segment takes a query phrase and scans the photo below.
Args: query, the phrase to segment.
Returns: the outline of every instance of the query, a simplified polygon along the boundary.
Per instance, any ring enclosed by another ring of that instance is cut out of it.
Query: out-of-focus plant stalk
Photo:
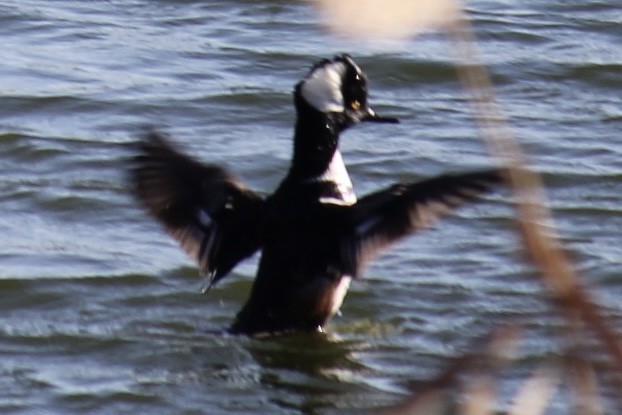
[[[488,72],[482,64],[476,46],[474,33],[466,17],[462,15],[450,28],[451,38],[462,63],[457,66],[460,80],[471,94],[475,119],[492,155],[501,162],[506,170],[507,179],[513,190],[517,212],[517,225],[524,244],[526,254],[536,267],[544,283],[550,290],[555,301],[566,310],[565,316],[572,320],[576,310],[590,329],[594,331],[616,365],[619,372],[622,373],[622,349],[617,335],[606,322],[599,309],[581,286],[572,265],[554,233],[553,221],[550,215],[540,178],[537,174],[526,168],[525,157],[517,141],[513,137],[497,102]]]

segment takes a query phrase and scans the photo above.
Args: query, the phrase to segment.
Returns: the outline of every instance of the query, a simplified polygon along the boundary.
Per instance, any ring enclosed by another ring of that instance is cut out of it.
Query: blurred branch
[[[608,324],[598,308],[578,282],[578,277],[554,233],[553,223],[539,176],[526,168],[525,156],[518,143],[511,134],[501,110],[496,102],[494,91],[488,73],[482,64],[475,43],[475,37],[468,21],[464,15],[450,27],[450,34],[462,63],[458,65],[458,73],[462,83],[471,94],[475,118],[492,155],[500,161],[506,170],[507,179],[513,190],[515,203],[517,210],[517,225],[522,238],[527,256],[539,272],[543,283],[550,291],[555,302],[561,306],[567,319],[571,322],[576,317],[575,310],[597,336],[617,367],[618,372],[622,374],[622,349],[618,337]]]
[[[384,415],[443,414],[451,403],[447,396],[450,390],[458,389],[459,377],[476,368],[478,372],[469,378],[469,383],[466,388],[466,394],[467,405],[463,406],[461,413],[465,415],[475,414],[482,415],[492,412],[492,405],[494,398],[494,376],[497,374],[513,360],[520,338],[518,329],[513,326],[503,326],[496,329],[491,336],[478,340],[467,349],[467,353],[457,358],[436,378],[425,383],[418,391],[409,398],[383,412]]]
[[[514,398],[512,405],[507,415],[538,415],[543,414],[557,389],[559,382],[559,376],[556,370],[547,366],[543,366],[536,369],[531,376],[522,386]]]
[[[567,368],[569,393],[574,400],[574,409],[578,415],[603,415],[595,372],[591,363],[576,357],[574,352],[586,329],[592,331],[615,365],[616,387],[622,390],[622,349],[618,336],[608,323],[597,305],[579,283],[579,279],[556,234],[540,176],[527,168],[526,158],[518,143],[514,138],[497,103],[491,81],[486,69],[481,63],[472,28],[463,14],[449,30],[461,63],[457,65],[459,78],[464,86],[470,93],[475,119],[492,156],[498,160],[505,170],[507,180],[513,192],[517,215],[516,220],[527,258],[536,268],[555,305],[560,309],[567,323],[565,341],[568,345],[562,353],[569,364]],[[386,415],[419,414],[442,414],[441,408],[448,408],[448,403],[442,397],[448,393],[443,389],[455,384],[459,376],[464,376],[476,355],[466,355],[459,359],[436,381],[432,382],[418,395],[391,409]],[[544,413],[557,389],[561,379],[559,369],[546,365],[536,369],[514,397],[509,411],[510,415],[536,415]],[[491,356],[491,363],[486,370],[472,376],[467,375],[470,383],[466,387],[459,413],[464,415],[493,413],[495,379],[494,374],[500,370],[502,361]],[[435,397],[440,401],[432,405],[430,398]]]
[[[591,364],[582,359],[575,357],[568,357],[569,364],[567,369],[571,375],[569,381],[573,391],[571,395],[574,401],[574,406],[578,414],[587,415],[604,415],[604,411],[602,407],[600,397],[598,391],[598,384],[594,370]]]
[[[435,2],[424,0],[382,0],[348,1],[315,0],[322,5],[332,30],[360,37],[413,36],[423,30],[445,23],[459,59],[457,67],[459,79],[470,95],[475,120],[490,153],[504,169],[507,181],[513,191],[517,226],[528,261],[533,264],[554,305],[559,309],[566,322],[561,340],[566,343],[559,354],[566,358],[569,380],[570,393],[576,401],[575,408],[578,414],[601,415],[603,411],[599,401],[598,387],[592,361],[579,359],[576,354],[577,345],[585,343],[587,330],[591,331],[614,364],[614,379],[618,390],[622,390],[622,348],[619,337],[609,324],[598,306],[579,282],[579,277],[555,233],[555,229],[540,176],[527,168],[527,159],[513,135],[497,102],[490,77],[477,50],[474,33],[459,0],[446,0]],[[390,410],[386,414],[430,414],[445,413],[449,405],[447,398],[449,388],[456,388],[459,378],[469,370],[479,355],[471,353],[457,359],[436,379],[428,383],[414,396]],[[469,378],[469,384],[464,387],[463,405],[458,408],[463,415],[493,413],[495,375],[507,359],[497,353],[510,345],[503,344],[489,348],[488,363]],[[535,370],[514,399],[510,414],[540,414],[544,412],[558,386],[560,367],[543,366]]]

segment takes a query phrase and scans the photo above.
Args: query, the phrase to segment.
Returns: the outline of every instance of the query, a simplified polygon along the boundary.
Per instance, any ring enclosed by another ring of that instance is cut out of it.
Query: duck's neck
[[[312,180],[321,177],[328,170],[334,155],[338,152],[339,134],[336,127],[330,118],[324,114],[311,113],[307,116],[298,118],[295,129],[292,163],[290,168],[289,175],[293,178],[300,181]]]
[[[336,121],[329,115],[317,113],[313,113],[297,119],[295,131],[292,163],[285,182],[290,185],[301,186],[319,184],[326,185],[318,187],[320,192],[317,196],[322,203],[344,204],[348,205],[357,202],[353,189],[352,184],[341,155],[338,149],[339,139],[339,131]]]
[[[297,114],[293,144],[293,155],[290,169],[280,188],[282,191],[287,189],[305,193],[307,197],[318,200],[323,203],[352,204],[356,202],[351,182],[346,169],[341,155],[338,149],[340,133],[350,125],[344,114],[338,113],[325,113],[317,110],[308,104],[303,98],[300,90],[302,84],[298,84],[294,93],[294,102]]]

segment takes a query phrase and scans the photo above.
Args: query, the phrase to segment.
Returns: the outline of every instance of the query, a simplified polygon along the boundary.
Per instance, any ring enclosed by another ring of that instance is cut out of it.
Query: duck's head
[[[295,88],[295,99],[299,117],[306,116],[320,115],[329,118],[340,131],[359,122],[395,123],[399,122],[396,118],[380,116],[368,106],[368,82],[365,74],[349,55],[343,54],[330,60],[326,59],[319,62],[312,67],[309,73]]]

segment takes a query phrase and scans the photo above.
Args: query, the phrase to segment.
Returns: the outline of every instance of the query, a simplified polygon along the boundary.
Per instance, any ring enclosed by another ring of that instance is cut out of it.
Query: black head
[[[325,114],[335,119],[338,128],[342,130],[361,121],[368,122],[395,123],[399,121],[395,118],[383,117],[376,114],[368,105],[368,82],[365,74],[349,55],[343,54],[330,60],[326,59],[314,65],[307,76],[296,86],[296,97],[317,112]]]

